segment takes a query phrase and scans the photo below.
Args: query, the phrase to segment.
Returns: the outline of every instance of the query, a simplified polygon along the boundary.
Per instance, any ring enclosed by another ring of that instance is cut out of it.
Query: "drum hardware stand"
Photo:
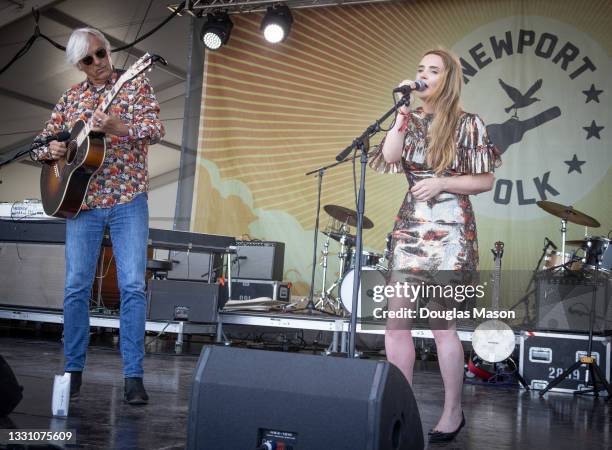
[[[325,296],[329,298],[334,289],[340,286],[346,271],[347,258],[350,254],[351,245],[347,243],[350,229],[346,223],[343,223],[340,229],[342,234],[340,238],[340,250],[338,254],[339,262],[339,276],[329,288],[325,289],[325,284],[323,285],[322,296],[325,292]],[[333,306],[335,313],[344,315],[346,312],[339,295],[334,299],[335,305]]]
[[[382,130],[381,123],[398,110],[403,105],[409,106],[410,102],[410,91],[407,89],[401,99],[390,109],[371,125],[347,147],[336,156],[336,161],[343,162],[352,151],[360,151],[361,174],[357,202],[357,224],[355,254],[355,275],[353,284],[351,316],[349,332],[349,341],[348,358],[355,358],[356,336],[356,330],[358,311],[358,299],[361,279],[363,236],[363,223],[365,203],[365,183],[366,169],[370,142],[370,138]]]
[[[607,392],[607,396],[606,401],[612,397],[612,387],[607,381],[604,374],[598,365],[596,360],[592,355],[593,332],[595,317],[595,312],[597,288],[599,270],[599,266],[596,262],[595,268],[594,283],[591,305],[589,324],[588,351],[586,356],[581,357],[561,374],[549,383],[544,389],[540,391],[539,396],[541,397],[548,391],[560,383],[574,371],[583,365],[587,365],[587,374],[588,380],[586,384],[592,383],[593,388],[588,390],[574,391],[575,396],[593,392],[595,398],[599,396],[598,378],[602,386]]]
[[[326,297],[325,292],[326,281],[326,277],[328,265],[329,246],[330,236],[328,236],[325,242],[323,247],[322,258],[322,266],[323,270],[322,275],[322,288],[321,295],[319,300],[315,306],[324,301]]]
[[[565,240],[566,240],[567,224],[567,219],[563,218],[561,220],[561,235],[562,239],[561,248],[562,246],[561,254],[562,262],[563,262],[561,270],[566,272],[567,268],[564,266],[566,265],[565,256],[566,255],[565,250],[566,245]]]
[[[527,286],[525,290],[526,291],[525,295],[518,300],[514,305],[509,308],[510,311],[512,311],[522,304],[525,304],[525,317],[523,321],[522,325],[529,325],[531,321],[529,314],[530,299],[532,295],[536,293],[536,288],[531,289],[543,260],[549,247],[553,243],[547,238],[545,238],[545,244],[542,250],[541,255],[535,267],[532,272],[531,277]]]
[[[326,290],[326,277],[328,266],[329,243],[330,237],[329,235],[324,245],[322,264],[323,269],[322,278],[322,287],[320,296],[318,300],[315,304],[315,308],[325,311],[327,306],[329,306],[335,314],[340,310],[341,301],[336,298],[332,297],[331,293],[335,287],[339,284],[339,280],[342,278],[344,262],[341,258],[340,267],[340,278],[333,283],[331,287]],[[343,236],[341,240],[342,249],[344,248],[345,237]],[[343,254],[343,249],[340,253]]]

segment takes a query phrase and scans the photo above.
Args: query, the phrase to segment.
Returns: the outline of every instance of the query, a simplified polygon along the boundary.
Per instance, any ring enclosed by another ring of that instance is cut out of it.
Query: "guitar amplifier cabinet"
[[[11,242],[22,242],[56,244],[65,244],[66,225],[64,220],[58,219],[56,220],[38,220],[34,221],[22,220],[0,220],[0,241]]]
[[[28,242],[24,243],[14,242],[0,242],[0,305],[39,308],[57,310],[63,310],[65,268],[65,246],[58,244],[47,244]]]
[[[147,316],[148,320],[172,321],[186,321],[204,323],[216,323],[218,319],[218,311],[227,301],[227,290],[218,284],[209,284],[201,281],[175,280],[165,280],[151,279],[147,288]]]
[[[555,331],[577,333],[585,333],[589,331],[592,298],[595,285],[593,277],[588,278],[579,273],[571,272],[567,274],[543,274],[538,276],[536,280],[536,297],[537,301],[535,330],[544,331]],[[612,301],[610,297],[612,293],[612,279],[601,271],[598,276],[596,294],[594,330],[597,333],[607,333],[612,331]]]
[[[208,282],[209,274],[212,275],[211,281],[215,281],[219,271],[222,267],[223,262],[223,258],[221,254],[205,253],[201,253],[171,250],[169,253],[169,259],[173,264],[173,268],[167,272],[167,279],[178,280],[183,280],[204,281]]]
[[[258,298],[265,297],[275,300],[281,301],[290,302],[290,287],[288,283],[283,283],[276,281],[267,281],[247,279],[236,279],[232,278],[232,300],[250,300]]]
[[[232,263],[232,276],[238,278],[256,280],[262,280],[283,281],[285,244],[281,242],[265,241],[236,241],[236,253],[232,255],[231,259]]]
[[[587,356],[588,346],[588,335],[584,335],[523,331],[520,337],[520,349],[519,372],[524,378],[531,389],[540,390],[562,373],[581,357]],[[592,354],[608,382],[610,382],[611,370],[610,363],[612,343],[609,337],[595,336],[593,340]],[[586,366],[582,365],[550,391],[567,392],[584,389],[589,376]],[[601,394],[606,395],[605,390],[601,390]]]

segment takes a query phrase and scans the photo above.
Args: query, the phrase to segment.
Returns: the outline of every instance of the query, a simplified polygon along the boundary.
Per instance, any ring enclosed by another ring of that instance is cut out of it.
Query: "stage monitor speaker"
[[[420,417],[411,388],[398,368],[386,362],[223,347],[204,347],[195,370],[189,409],[187,449],[193,450],[279,449],[292,450],[397,450],[422,449],[424,442]]]
[[[22,399],[23,395],[22,393],[23,389],[19,384],[11,368],[4,358],[0,354],[0,400],[0,417],[4,417],[9,415],[19,403]]]
[[[566,274],[540,275],[537,279],[537,304],[536,329],[544,331],[558,331],[578,333],[585,333],[589,331],[590,314],[594,284],[591,272],[590,278],[585,278],[581,273],[571,273]],[[612,280],[601,271],[598,277],[596,296],[594,329],[595,333],[609,333],[612,329],[612,303],[610,299]]]
[[[236,253],[231,257],[232,265],[232,276],[238,278],[277,281],[283,281],[285,244],[281,242],[263,241],[236,241]]]

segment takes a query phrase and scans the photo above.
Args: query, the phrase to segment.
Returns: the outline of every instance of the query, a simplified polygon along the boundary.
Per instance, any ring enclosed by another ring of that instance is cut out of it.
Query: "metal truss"
[[[276,4],[282,3],[293,9],[346,5],[351,4],[356,4],[379,3],[391,1],[392,0],[288,0],[284,1],[272,0],[187,0],[184,11],[195,16],[200,16],[207,13],[211,13],[219,10],[226,11],[230,14],[236,14],[265,11],[267,7]],[[174,11],[183,3],[175,3],[167,5],[168,9]]]

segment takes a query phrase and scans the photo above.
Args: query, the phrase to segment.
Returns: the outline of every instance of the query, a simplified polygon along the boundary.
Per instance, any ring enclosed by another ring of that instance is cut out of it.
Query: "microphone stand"
[[[315,276],[317,261],[318,235],[320,220],[320,208],[322,185],[322,180],[325,173],[326,167],[322,167],[316,170],[307,173],[304,175],[308,176],[314,173],[318,173],[317,203],[315,227],[314,232],[313,254],[310,289],[309,293],[308,302],[305,309],[311,314],[314,312],[315,306],[313,299],[314,295],[314,290]]]
[[[356,330],[358,310],[358,301],[360,289],[362,262],[361,256],[363,243],[362,242],[363,222],[365,203],[365,178],[369,147],[370,138],[379,132],[381,128],[380,124],[393,114],[402,106],[411,104],[408,90],[403,97],[389,110],[370,126],[347,147],[336,156],[336,161],[343,161],[352,150],[360,150],[361,176],[357,204],[357,223],[355,257],[355,274],[353,282],[352,303],[351,316],[349,334],[349,350],[348,357],[355,358],[356,334]]]
[[[16,161],[17,160],[29,153],[35,148],[36,148],[33,144],[29,149],[20,151],[12,157],[4,161],[0,161],[0,167],[4,166]]]
[[[315,277],[317,262],[318,234],[320,227],[320,210],[322,186],[322,182],[325,172],[329,169],[355,159],[354,158],[344,158],[336,162],[305,173],[305,176],[309,176],[317,173],[318,180],[317,199],[316,216],[314,233],[313,254],[310,289],[307,304],[304,309],[308,311],[309,314],[312,314],[316,308],[314,302],[314,291]],[[323,290],[325,290],[325,286],[323,286]],[[326,312],[323,309],[322,312]]]
[[[530,279],[527,286],[525,290],[526,294],[522,297],[513,305],[508,309],[511,311],[515,310],[518,306],[524,303],[525,305],[525,316],[523,320],[523,325],[530,325],[531,320],[530,315],[529,308],[530,304],[529,299],[532,294],[536,293],[537,288],[531,288],[535,280],[541,266],[542,261],[546,255],[548,249],[551,244],[550,240],[547,239],[544,246],[540,257],[535,267],[532,272]]]
[[[49,141],[37,141],[35,140],[30,146],[27,150],[23,150],[17,153],[13,156],[5,161],[0,161],[0,167],[7,165],[17,160],[36,149],[49,143]]]

